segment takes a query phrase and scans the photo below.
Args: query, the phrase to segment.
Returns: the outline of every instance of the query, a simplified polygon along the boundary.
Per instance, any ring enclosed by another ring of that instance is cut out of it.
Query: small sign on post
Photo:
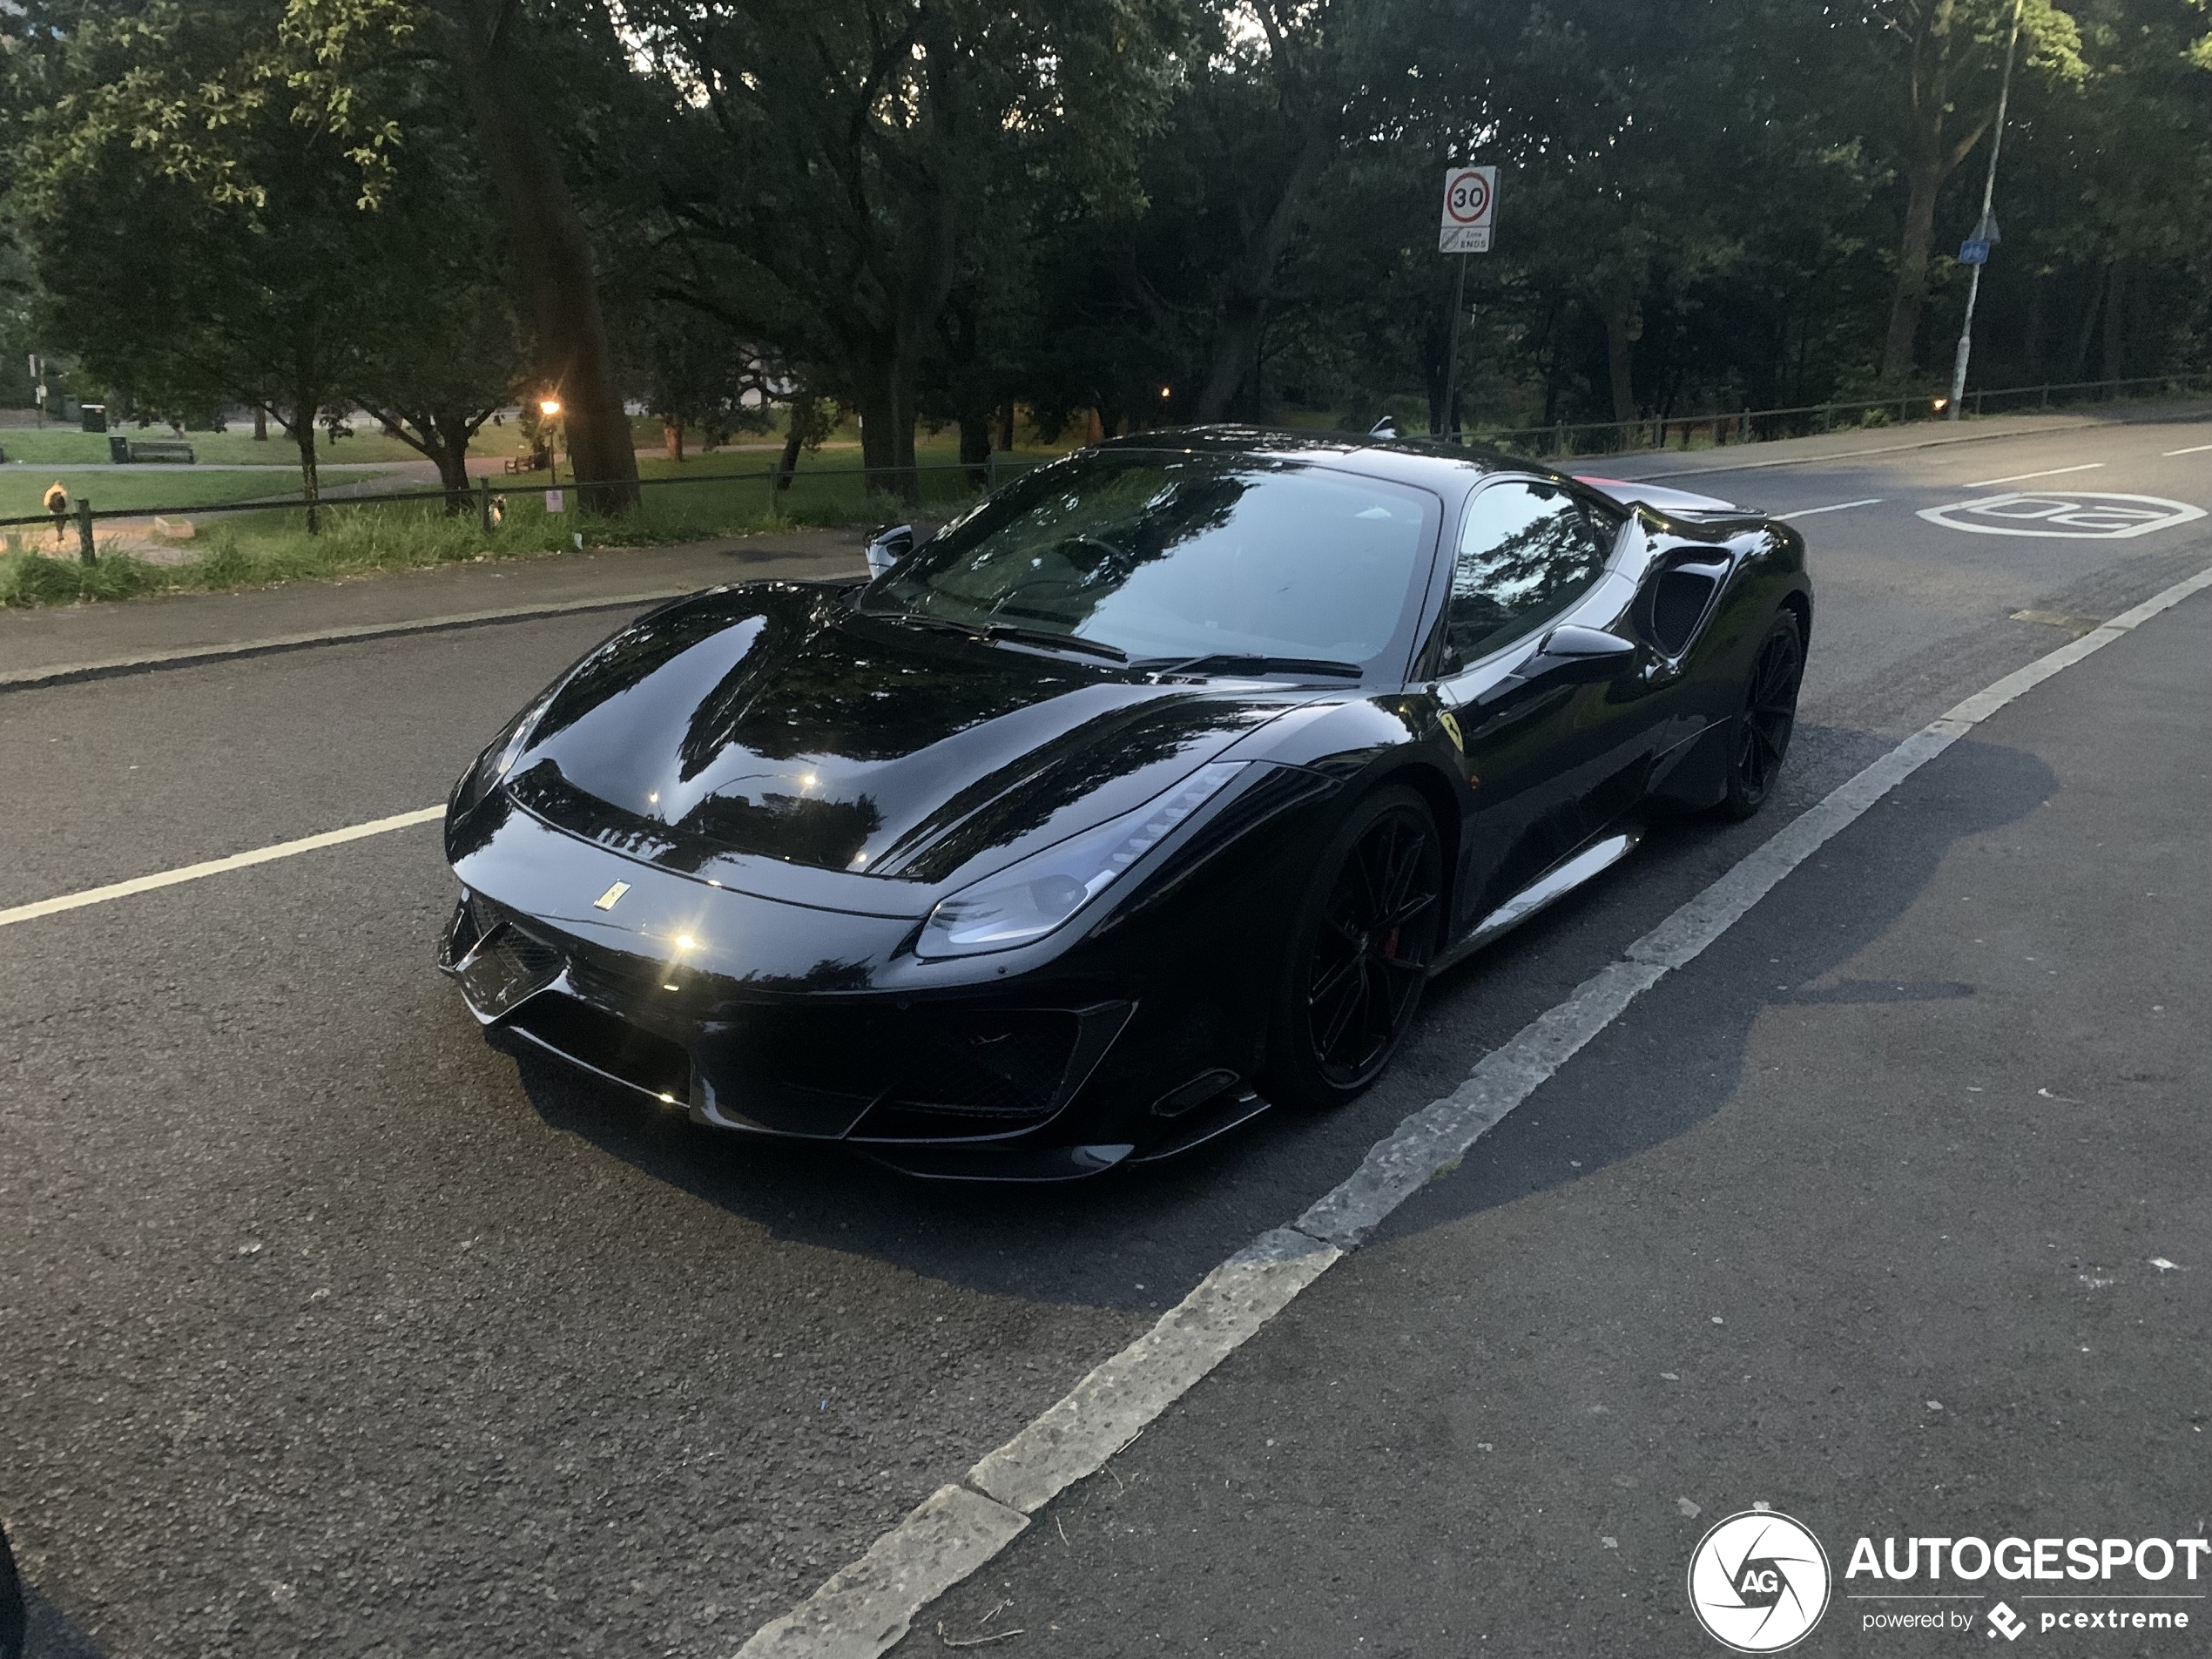
[[[1440,252],[1446,253],[1472,253],[1490,252],[1495,219],[1498,168],[1494,165],[1454,167],[1447,172],[1440,229]]]
[[[1488,253],[1492,246],[1498,193],[1498,167],[1494,165],[1455,166],[1447,171],[1438,243],[1441,253],[1460,255]],[[1432,422],[1438,435],[1456,435],[1459,428],[1457,415],[1457,374],[1460,329],[1465,307],[1466,262],[1460,260],[1455,278],[1444,396],[1440,416]]]

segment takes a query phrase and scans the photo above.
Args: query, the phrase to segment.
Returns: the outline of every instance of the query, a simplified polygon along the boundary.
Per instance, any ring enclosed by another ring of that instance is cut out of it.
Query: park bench
[[[128,442],[129,459],[134,462],[176,462],[192,465],[196,460],[193,447],[187,441],[173,440],[132,440]]]
[[[111,462],[119,463],[157,462],[196,463],[195,453],[190,442],[176,439],[132,440],[111,434],[109,442]]]

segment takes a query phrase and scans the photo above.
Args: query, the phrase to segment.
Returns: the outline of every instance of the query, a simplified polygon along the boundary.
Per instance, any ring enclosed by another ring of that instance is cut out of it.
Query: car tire
[[[1360,800],[1332,835],[1294,911],[1271,1022],[1267,1092],[1278,1103],[1312,1108],[1332,1107],[1358,1096],[1386,1069],[1409,1028],[1445,929],[1442,841],[1428,803],[1412,787],[1390,785]]]
[[[1804,664],[1804,646],[1797,617],[1786,610],[1776,614],[1755,656],[1730,736],[1725,794],[1715,811],[1730,821],[1746,819],[1757,813],[1771,795],[1790,746]]]

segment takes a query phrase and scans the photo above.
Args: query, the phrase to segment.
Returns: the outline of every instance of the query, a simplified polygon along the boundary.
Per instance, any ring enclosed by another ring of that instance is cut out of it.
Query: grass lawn
[[[140,430],[133,425],[116,428],[112,435],[87,433],[58,425],[44,428],[0,427],[0,446],[10,462],[24,461],[41,465],[108,462],[110,435],[141,441],[172,439],[175,435],[165,425]],[[185,434],[200,462],[233,464],[265,464],[297,472],[297,449],[287,436],[273,428],[268,440],[256,442],[247,428],[236,428],[220,434],[196,431]],[[318,454],[324,463],[420,461],[422,457],[411,448],[372,429],[332,443],[323,442]],[[503,431],[509,442],[496,453],[516,453],[516,431],[511,426]],[[149,470],[191,471],[190,468],[172,463],[146,463]]]
[[[43,515],[44,492],[57,480],[68,490],[73,513],[78,498],[89,498],[95,511],[191,509],[221,503],[297,494],[298,476],[291,469],[275,472],[202,471],[180,465],[150,465],[128,470],[77,471],[65,468],[7,468],[0,470],[0,518]],[[328,479],[355,481],[366,475],[344,474]]]
[[[813,456],[774,502],[759,457],[718,455],[677,469],[663,462],[642,468],[647,474],[687,480],[646,488],[637,511],[617,519],[579,513],[574,491],[564,489],[564,513],[546,512],[544,481],[502,477],[493,486],[503,506],[502,522],[487,536],[475,512],[448,517],[435,502],[331,502],[325,504],[322,533],[310,536],[298,509],[248,510],[199,516],[189,562],[169,565],[105,550],[95,565],[39,555],[52,537],[37,528],[12,531],[0,546],[0,604],[25,605],[131,597],[154,592],[221,590],[483,559],[536,556],[584,547],[618,547],[692,541],[759,529],[947,518],[977,498],[963,469],[923,472],[920,507],[865,487],[854,455],[840,469]],[[260,482],[255,475],[207,473],[194,482],[240,483],[235,500]],[[1000,457],[1001,482],[1022,463],[1044,457]],[[138,473],[77,475],[99,481],[140,481]],[[74,556],[73,531],[64,547]]]

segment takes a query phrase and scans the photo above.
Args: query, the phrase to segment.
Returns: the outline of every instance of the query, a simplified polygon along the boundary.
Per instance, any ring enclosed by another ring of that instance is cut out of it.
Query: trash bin
[[[105,404],[96,403],[83,403],[78,407],[82,430],[88,433],[103,433],[107,430],[106,410]]]
[[[111,462],[127,465],[132,460],[128,438],[120,435],[110,435],[108,440]]]

